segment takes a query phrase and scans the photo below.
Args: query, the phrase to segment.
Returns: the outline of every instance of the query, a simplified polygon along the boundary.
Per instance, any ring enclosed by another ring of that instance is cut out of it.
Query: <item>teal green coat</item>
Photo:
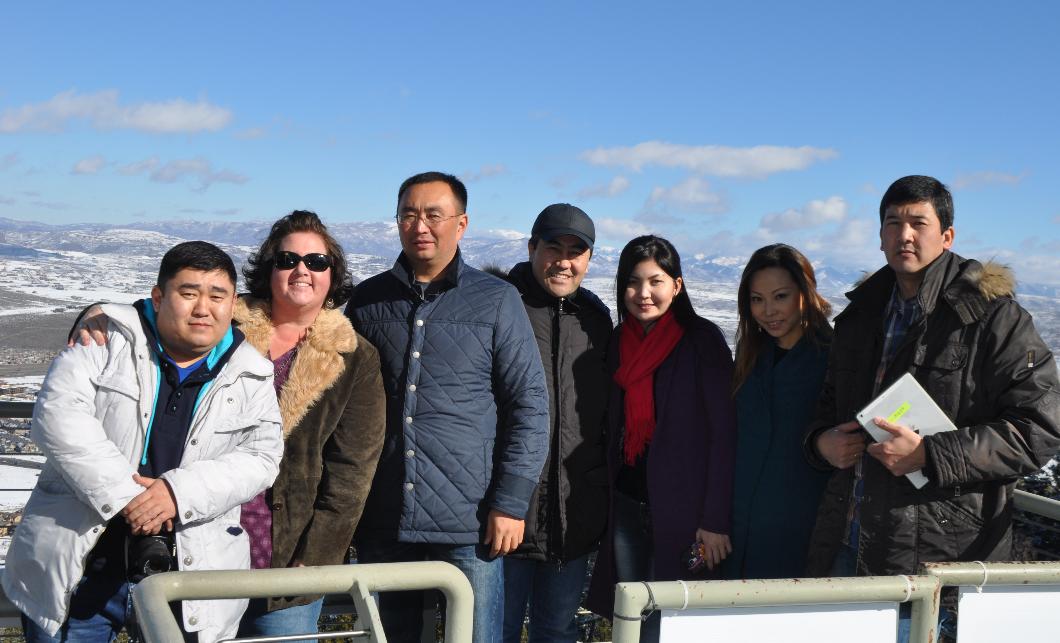
[[[774,352],[768,349],[760,355],[752,372],[736,394],[738,431],[733,507],[732,555],[726,560],[724,572],[727,578],[778,578],[803,576],[808,546],[821,494],[828,475],[810,467],[803,456],[802,439],[816,404],[826,371],[828,356],[827,340],[817,343],[804,336],[779,363],[774,363]]]

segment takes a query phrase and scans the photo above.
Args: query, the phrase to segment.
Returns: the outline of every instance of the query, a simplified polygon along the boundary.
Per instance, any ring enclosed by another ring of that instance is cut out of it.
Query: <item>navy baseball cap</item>
[[[537,217],[533,225],[531,233],[532,237],[550,241],[564,235],[573,235],[586,243],[589,249],[593,248],[595,240],[595,227],[592,220],[584,211],[577,207],[566,203],[548,205]]]

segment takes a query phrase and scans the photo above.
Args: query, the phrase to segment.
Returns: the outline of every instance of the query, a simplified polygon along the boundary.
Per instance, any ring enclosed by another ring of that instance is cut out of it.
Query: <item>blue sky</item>
[[[934,174],[954,188],[958,253],[1010,262],[1024,281],[1060,283],[1060,138],[1058,4],[1038,2],[887,3],[807,2],[798,3],[643,2],[483,3],[351,3],[183,2],[161,10],[141,3],[30,3],[6,6],[0,33],[0,217],[50,222],[245,219],[270,220],[295,208],[315,209],[328,221],[379,220],[392,216],[400,180],[421,170],[438,169],[464,176],[470,191],[471,235],[525,232],[542,207],[557,200],[577,203],[596,219],[601,243],[617,246],[647,230],[673,238],[682,252],[744,257],[769,241],[791,242],[817,261],[871,267],[879,265],[877,206],[882,192],[893,179],[912,173]]]

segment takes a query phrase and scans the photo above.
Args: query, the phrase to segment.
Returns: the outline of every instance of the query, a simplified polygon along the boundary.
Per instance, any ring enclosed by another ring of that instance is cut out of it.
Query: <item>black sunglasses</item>
[[[279,270],[287,270],[294,269],[300,262],[304,263],[307,269],[313,272],[322,272],[333,266],[331,256],[320,253],[310,253],[303,256],[289,251],[280,251],[276,253],[274,260],[274,267]]]

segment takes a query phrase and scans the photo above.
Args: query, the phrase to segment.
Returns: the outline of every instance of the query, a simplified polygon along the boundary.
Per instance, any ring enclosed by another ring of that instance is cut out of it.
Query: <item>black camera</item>
[[[126,542],[126,572],[130,582],[139,582],[148,576],[177,569],[175,558],[175,543],[171,534],[158,534],[160,535],[130,536]]]

